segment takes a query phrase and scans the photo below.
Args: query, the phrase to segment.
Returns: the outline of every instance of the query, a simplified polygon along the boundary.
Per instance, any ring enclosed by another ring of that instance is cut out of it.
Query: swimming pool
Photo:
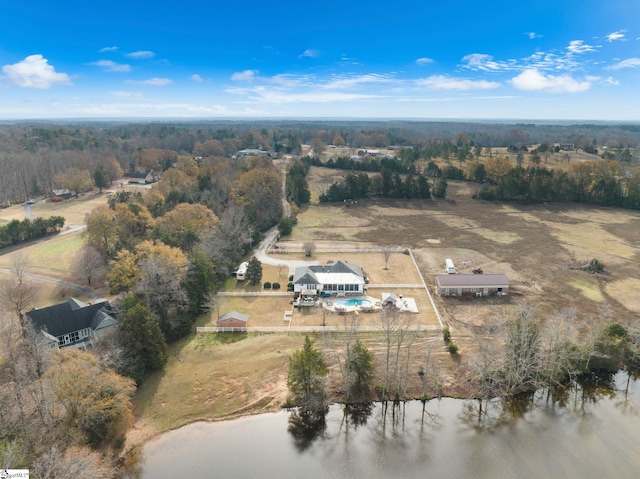
[[[371,307],[372,305],[371,301],[365,299],[353,298],[348,299],[340,299],[335,301],[335,304],[338,305],[349,307],[359,306],[364,307]]]

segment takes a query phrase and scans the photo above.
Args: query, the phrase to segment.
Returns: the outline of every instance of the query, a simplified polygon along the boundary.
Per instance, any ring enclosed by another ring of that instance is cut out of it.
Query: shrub
[[[585,269],[589,272],[595,274],[600,274],[604,273],[604,264],[597,259],[593,258],[586,267]]]
[[[447,346],[447,348],[450,354],[457,354],[458,350],[458,346],[454,343],[453,342],[449,342]]]
[[[289,218],[282,218],[278,224],[278,229],[281,236],[287,236],[291,234],[293,226],[293,221]]]
[[[448,327],[444,327],[442,332],[443,334],[443,339],[446,345],[447,344],[451,342],[451,335],[450,330]]]
[[[281,286],[279,282],[274,282],[272,285],[272,289],[276,290],[280,289]]]
[[[269,281],[265,282],[263,286],[265,290],[266,289],[271,289],[272,285],[271,282],[267,282]]]
[[[290,275],[288,278],[288,281],[290,282],[294,281],[293,280],[294,275]]]
[[[293,282],[289,281],[287,285],[287,290],[288,292],[292,292],[294,291],[294,287]]]

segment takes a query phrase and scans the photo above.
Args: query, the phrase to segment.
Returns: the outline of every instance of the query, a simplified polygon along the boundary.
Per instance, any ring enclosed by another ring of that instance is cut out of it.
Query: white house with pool
[[[343,261],[337,261],[322,265],[314,265],[296,268],[293,279],[294,295],[297,298],[304,291],[316,291],[318,295],[328,297],[330,296],[365,295],[365,281],[361,266]]]

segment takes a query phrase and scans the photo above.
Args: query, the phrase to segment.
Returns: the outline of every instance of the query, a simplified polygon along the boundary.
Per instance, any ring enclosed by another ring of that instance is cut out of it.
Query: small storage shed
[[[499,296],[507,296],[509,288],[509,281],[505,274],[444,274],[435,276],[437,293],[442,296],[461,296],[463,295],[484,296],[494,295]]]
[[[216,322],[216,326],[223,331],[246,331],[247,324],[249,315],[235,311],[232,311],[219,317]]]

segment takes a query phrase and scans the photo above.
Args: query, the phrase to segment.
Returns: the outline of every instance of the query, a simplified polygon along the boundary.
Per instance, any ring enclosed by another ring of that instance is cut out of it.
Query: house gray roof
[[[293,284],[317,284],[321,283],[318,279],[317,274],[325,274],[329,273],[333,274],[342,273],[353,274],[361,278],[364,277],[361,267],[358,265],[341,261],[336,261],[336,262],[319,265],[313,265],[305,267],[300,267],[295,269]]]
[[[488,288],[509,287],[509,281],[505,274],[444,274],[435,276],[436,281],[441,288]]]
[[[25,314],[29,317],[37,330],[45,330],[52,336],[57,337],[85,329],[90,328],[94,330],[116,323],[115,315],[109,302],[105,301],[93,304],[84,303],[71,297],[68,301],[40,309],[33,309]]]
[[[223,315],[218,318],[217,322],[220,322],[229,319],[233,319],[238,320],[243,322],[247,322],[249,316],[246,314],[235,311],[230,312]]]
[[[129,178],[134,178],[145,179],[150,173],[150,172],[146,170],[141,170],[143,171],[137,171],[133,173],[128,175]]]

